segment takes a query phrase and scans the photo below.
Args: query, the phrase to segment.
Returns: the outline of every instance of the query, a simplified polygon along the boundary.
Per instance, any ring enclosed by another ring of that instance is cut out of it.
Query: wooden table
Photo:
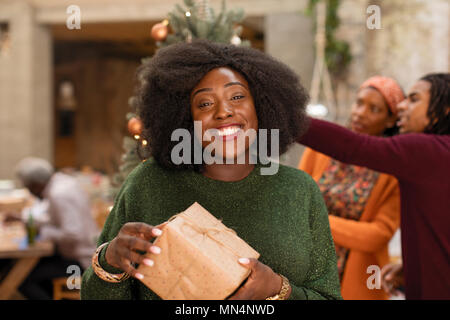
[[[15,229],[11,231],[6,228],[2,228],[2,233],[0,233],[0,259],[12,259],[16,260],[13,266],[4,279],[0,282],[0,300],[10,299],[16,292],[18,288],[30,273],[38,262],[41,257],[50,256],[54,253],[54,246],[52,242],[44,241],[38,241],[32,245],[23,245],[24,242],[23,235],[18,226],[14,226]]]

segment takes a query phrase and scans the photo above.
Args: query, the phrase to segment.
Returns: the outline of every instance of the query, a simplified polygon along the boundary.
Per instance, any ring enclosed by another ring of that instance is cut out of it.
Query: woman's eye
[[[371,111],[374,113],[378,113],[380,110],[381,109],[375,106],[371,106]]]
[[[238,100],[244,98],[244,96],[242,95],[238,95],[234,96],[230,99],[233,100]]]
[[[199,107],[202,108],[210,106],[212,103],[210,102],[203,102],[199,104]]]

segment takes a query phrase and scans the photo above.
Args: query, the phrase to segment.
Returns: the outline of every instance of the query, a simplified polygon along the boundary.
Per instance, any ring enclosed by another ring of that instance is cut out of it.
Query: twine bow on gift
[[[241,255],[231,247],[218,239],[213,235],[223,232],[229,232],[233,234],[233,235],[237,235],[235,231],[229,228],[222,224],[220,227],[202,227],[200,226],[188,216],[184,211],[171,217],[168,221],[168,223],[179,217],[183,219],[183,226],[187,225],[193,229],[198,233],[203,235],[203,239],[201,243],[208,237],[209,238],[228,250],[237,258],[241,258]],[[194,264],[195,260],[195,256],[193,256],[190,262],[184,270],[180,271],[180,275],[177,280],[169,290],[167,295],[170,296],[174,290],[178,285],[183,277],[187,272]],[[250,273],[250,270],[247,271]]]
[[[234,230],[229,228],[222,224],[220,227],[202,227],[200,226],[188,216],[184,211],[180,213],[175,215],[171,217],[168,221],[169,222],[173,221],[176,218],[181,216],[184,221],[184,225],[187,225],[193,229],[198,233],[208,237],[222,246],[226,248],[234,254],[235,256],[240,257],[239,253],[237,252],[231,247],[214,237],[213,235],[222,232],[229,232],[236,236],[238,235]]]

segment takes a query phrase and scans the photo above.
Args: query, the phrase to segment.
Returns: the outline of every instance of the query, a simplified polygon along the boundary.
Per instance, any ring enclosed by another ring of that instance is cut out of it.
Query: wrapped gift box
[[[198,203],[194,203],[185,211],[171,218],[162,228],[163,232],[153,243],[162,249],[160,254],[147,253],[146,257],[155,261],[152,267],[141,264],[137,270],[145,276],[142,282],[163,299],[168,300],[223,300],[233,293],[249,275],[250,270],[239,264],[238,259],[242,257],[253,258],[259,258],[259,253],[249,246],[245,241],[238,237],[234,231],[228,228],[212,215]]]

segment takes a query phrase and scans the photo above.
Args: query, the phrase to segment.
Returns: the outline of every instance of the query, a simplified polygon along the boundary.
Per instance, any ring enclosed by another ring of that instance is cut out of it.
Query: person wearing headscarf
[[[317,119],[310,119],[310,125],[306,134],[298,133],[298,142],[343,162],[368,168],[392,175],[398,179],[401,197],[401,242],[403,267],[383,268],[381,275],[386,291],[393,292],[398,286],[403,286],[406,300],[437,299],[450,299],[450,235],[449,231],[450,219],[449,211],[450,201],[450,73],[431,73],[422,77],[411,86],[406,98],[397,105],[399,120],[397,124],[400,128],[400,135],[384,138],[359,134],[335,124]]]
[[[335,243],[341,287],[341,292],[344,299],[387,299],[388,296],[378,283],[367,285],[368,273],[368,268],[374,265],[381,268],[389,262],[388,244],[400,223],[400,195],[397,181],[394,177],[365,168],[342,163],[307,147],[299,164],[299,168],[311,175],[318,184],[328,209],[331,232]],[[375,136],[392,136],[398,132],[397,121],[397,104],[404,99],[403,91],[394,79],[380,76],[375,76],[366,80],[359,88],[351,110],[350,127],[354,132]]]

